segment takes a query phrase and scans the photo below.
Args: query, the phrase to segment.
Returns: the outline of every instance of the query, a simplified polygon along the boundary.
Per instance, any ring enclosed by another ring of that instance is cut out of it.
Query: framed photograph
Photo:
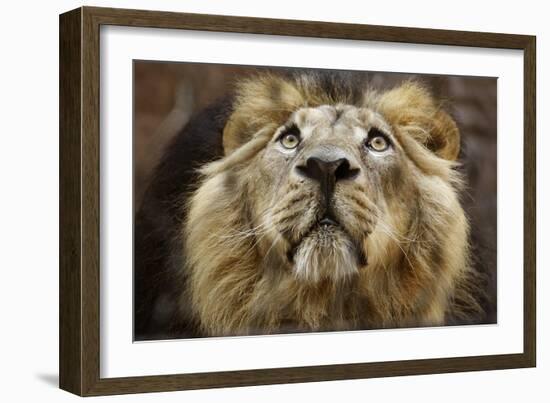
[[[82,396],[532,367],[536,364],[535,285],[536,188],[535,123],[535,36],[83,7],[60,15],[60,388]]]

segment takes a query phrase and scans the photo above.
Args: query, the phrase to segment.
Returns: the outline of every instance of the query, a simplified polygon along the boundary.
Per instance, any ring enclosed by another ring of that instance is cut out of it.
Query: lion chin
[[[314,283],[324,280],[331,280],[337,282],[350,280],[358,273],[361,266],[366,264],[366,258],[362,250],[336,222],[325,219],[314,225],[311,230],[292,251],[289,257],[293,263],[293,269],[298,281]]]

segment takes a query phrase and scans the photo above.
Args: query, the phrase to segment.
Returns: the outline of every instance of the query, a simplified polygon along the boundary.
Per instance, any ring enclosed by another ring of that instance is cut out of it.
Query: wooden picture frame
[[[60,15],[60,346],[60,388],[79,395],[86,396],[255,385],[319,381],[531,367],[536,365],[535,255],[536,233],[536,147],[535,134],[536,44],[534,36],[504,34],[286,20],[87,7],[83,7]],[[283,368],[116,378],[100,378],[99,252],[100,242],[99,102],[100,46],[99,36],[101,25],[112,25],[210,31],[229,33],[245,33],[375,41],[524,50],[524,72],[524,293],[523,353],[497,355]]]

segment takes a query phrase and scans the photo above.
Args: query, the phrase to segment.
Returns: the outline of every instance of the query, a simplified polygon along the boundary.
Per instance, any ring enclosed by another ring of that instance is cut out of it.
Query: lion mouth
[[[330,227],[335,227],[339,226],[339,223],[332,217],[328,215],[326,215],[317,223],[313,225],[315,225],[326,230]],[[309,230],[311,231],[310,232],[314,229],[313,228]]]
[[[344,226],[331,214],[328,212],[318,220],[313,223],[300,239],[292,244],[287,253],[287,258],[290,264],[294,264],[294,258],[299,248],[306,239],[315,238],[317,244],[323,248],[329,248],[333,242],[337,242],[337,239],[342,236],[350,240],[357,258],[358,263],[362,266],[367,266],[367,258],[358,242],[355,241],[346,230]]]
[[[305,239],[316,233],[321,234],[323,239],[325,239],[328,237],[335,236],[336,232],[342,232],[346,237],[350,237],[345,230],[345,229],[333,215],[328,212],[312,224],[309,229],[303,236],[301,240],[298,244]]]

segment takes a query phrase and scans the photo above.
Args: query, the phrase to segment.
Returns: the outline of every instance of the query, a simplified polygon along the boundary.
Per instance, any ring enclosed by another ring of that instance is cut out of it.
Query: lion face
[[[379,244],[369,246],[369,236],[376,237],[376,233],[387,231],[388,206],[401,209],[396,213],[405,219],[409,212],[398,196],[407,193],[402,150],[389,125],[381,115],[369,109],[345,105],[323,105],[315,108],[302,108],[293,113],[286,123],[275,130],[272,137],[257,159],[258,175],[254,209],[255,225],[265,229],[266,237],[261,243],[269,259],[291,269],[298,280],[315,282],[328,278],[338,281],[350,278],[367,265],[370,257],[378,252],[384,253],[385,247]]]
[[[233,111],[225,126],[223,137],[225,156],[201,168],[203,177],[187,206],[188,212],[183,233],[188,288],[182,295],[182,305],[190,299],[195,318],[205,333],[212,335],[280,332],[286,329],[332,330],[415,325],[442,324],[469,273],[468,224],[458,198],[461,182],[454,160],[458,156],[459,133],[453,121],[421,86],[410,82],[382,94],[360,85],[349,86],[305,75],[290,79],[267,75],[246,80],[238,90]]]

